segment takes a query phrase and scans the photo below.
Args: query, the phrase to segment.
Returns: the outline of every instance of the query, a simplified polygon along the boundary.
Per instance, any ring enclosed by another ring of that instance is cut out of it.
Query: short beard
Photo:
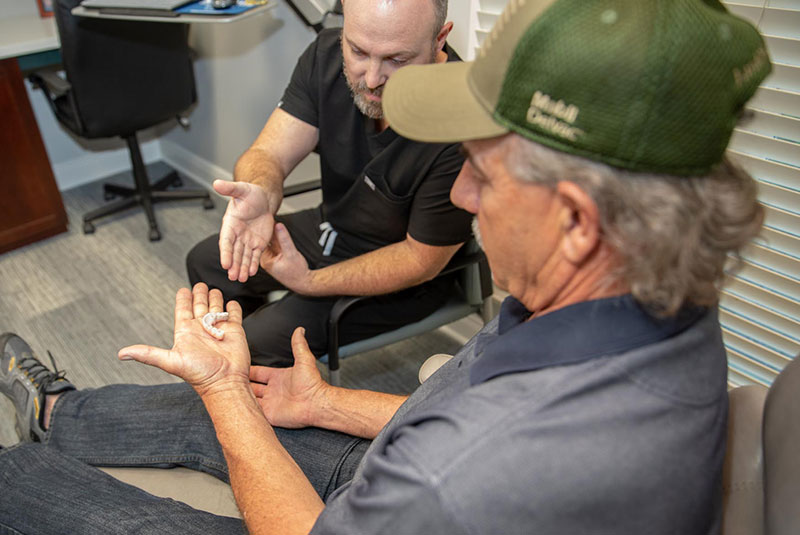
[[[383,86],[374,89],[369,89],[364,81],[357,83],[351,80],[347,69],[346,62],[343,61],[343,69],[348,88],[349,88],[354,102],[359,111],[370,119],[379,120],[383,118],[382,102],[377,102],[369,100],[365,97],[367,93],[381,98],[383,90]]]
[[[484,249],[483,244],[482,238],[481,236],[478,222],[477,217],[473,217],[472,222],[472,232],[476,242],[481,249]]]

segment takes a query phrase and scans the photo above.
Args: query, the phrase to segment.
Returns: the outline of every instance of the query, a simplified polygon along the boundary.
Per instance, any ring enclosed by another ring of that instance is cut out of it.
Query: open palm
[[[242,313],[239,304],[231,300],[227,305],[228,320],[216,325],[225,332],[223,340],[218,340],[204,330],[200,321],[207,312],[223,312],[223,297],[219,290],[209,290],[205,284],[199,282],[191,292],[185,288],[179,290],[176,296],[175,313],[174,344],[171,350],[144,345],[129,346],[120,350],[119,357],[124,360],[134,360],[157,367],[184,380],[202,394],[212,389],[221,387],[230,382],[249,382],[250,355],[241,323]]]

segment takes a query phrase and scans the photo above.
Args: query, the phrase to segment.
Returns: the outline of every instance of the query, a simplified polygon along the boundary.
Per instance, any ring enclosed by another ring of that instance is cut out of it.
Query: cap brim
[[[392,129],[403,137],[424,142],[455,142],[494,137],[507,133],[508,129],[495,122],[490,113],[476,98],[469,87],[468,74],[472,63],[448,62],[439,64],[408,66],[400,69],[391,76],[383,94],[383,112]]]

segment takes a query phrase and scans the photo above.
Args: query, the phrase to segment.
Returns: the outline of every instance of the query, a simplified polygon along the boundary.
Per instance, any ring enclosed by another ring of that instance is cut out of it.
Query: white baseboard
[[[121,148],[112,150],[93,152],[87,152],[73,159],[53,165],[53,171],[59,190],[63,191],[121,172],[132,169],[128,148]],[[162,159],[162,151],[157,139],[140,144],[144,163],[150,163]]]
[[[201,157],[182,146],[172,141],[163,138],[159,140],[162,154],[162,158],[165,162],[178,171],[199,183],[207,186],[211,191],[211,186],[214,180],[218,179],[229,180],[233,179],[232,172],[217,165]]]

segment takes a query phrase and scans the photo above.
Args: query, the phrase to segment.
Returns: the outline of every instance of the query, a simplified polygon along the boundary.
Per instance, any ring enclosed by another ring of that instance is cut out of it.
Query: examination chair
[[[88,139],[114,137],[125,139],[130,155],[135,186],[131,188],[110,184],[104,185],[104,197],[106,201],[122,197],[83,215],[83,231],[87,234],[94,233],[94,220],[140,205],[145,212],[149,225],[149,240],[154,241],[162,238],[152,209],[155,202],[180,199],[202,199],[205,209],[213,208],[213,202],[206,190],[166,190],[170,186],[181,186],[181,179],[174,171],[151,185],[141,154],[137,132],[176,117],[185,127],[189,122],[179,117],[196,101],[194,74],[188,42],[188,25],[175,23],[126,21],[72,16],[71,11],[82,0],[53,0],[54,14],[60,38],[63,67],[66,80],[52,71],[38,71],[28,76],[34,86],[42,89],[58,121],[74,134]]]
[[[770,388],[754,385],[738,387],[729,392],[730,403],[727,451],[723,475],[723,535],[796,535],[800,530],[800,459],[798,447],[800,443],[800,354],[779,374]]]

